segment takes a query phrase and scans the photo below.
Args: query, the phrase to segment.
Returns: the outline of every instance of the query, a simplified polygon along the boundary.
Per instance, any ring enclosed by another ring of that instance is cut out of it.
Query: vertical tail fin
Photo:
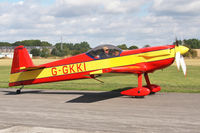
[[[21,69],[34,66],[34,65],[31,58],[30,57],[28,52],[26,48],[23,48],[25,47],[21,45],[17,47],[14,49],[14,55],[12,63],[11,73],[15,73],[20,71]]]

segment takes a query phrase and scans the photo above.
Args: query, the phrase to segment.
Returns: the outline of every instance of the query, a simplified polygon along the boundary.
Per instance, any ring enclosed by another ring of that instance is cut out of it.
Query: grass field
[[[200,93],[200,77],[199,79],[200,73],[199,75],[200,67],[200,59],[186,59],[187,68],[187,77],[185,77],[181,71],[177,71],[177,69],[175,65],[173,65],[163,70],[159,70],[150,75],[151,82],[154,84],[160,85],[162,89],[162,92],[181,92]],[[50,89],[59,89],[80,90],[99,90],[106,91],[124,89],[137,86],[137,78],[135,75],[131,74],[106,74],[103,76],[98,78],[105,82],[103,84],[91,79],[69,81],[50,83],[26,86],[25,88]],[[0,88],[8,88],[8,83],[11,64],[12,60],[10,59],[0,59]],[[33,61],[36,65],[45,63],[56,60],[57,59],[34,59]]]

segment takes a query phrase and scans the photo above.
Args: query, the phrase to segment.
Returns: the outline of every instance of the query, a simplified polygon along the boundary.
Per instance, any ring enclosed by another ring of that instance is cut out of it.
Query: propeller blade
[[[180,52],[176,52],[176,54],[175,58],[178,70],[180,69],[180,59],[181,55]]]
[[[183,56],[181,54],[180,59],[180,63],[184,74],[186,77],[186,66]]]

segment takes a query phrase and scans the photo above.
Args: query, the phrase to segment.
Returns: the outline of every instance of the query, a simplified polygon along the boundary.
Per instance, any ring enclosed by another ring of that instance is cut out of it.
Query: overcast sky
[[[200,38],[200,0],[0,0],[0,41],[13,42],[21,40],[38,39],[52,43],[60,42],[62,36],[64,42],[70,42],[75,43],[83,41],[87,41],[93,47],[102,44],[113,44],[118,45],[124,43],[129,46],[134,45],[141,47],[147,44],[154,46],[169,44],[172,44],[176,35],[179,39]]]

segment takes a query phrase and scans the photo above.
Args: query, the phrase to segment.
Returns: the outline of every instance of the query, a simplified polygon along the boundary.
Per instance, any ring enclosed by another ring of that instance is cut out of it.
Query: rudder
[[[34,66],[34,65],[31,58],[30,57],[28,52],[26,48],[22,45],[19,46],[14,49],[14,55],[12,63],[11,74],[14,73],[19,72],[21,69]]]

